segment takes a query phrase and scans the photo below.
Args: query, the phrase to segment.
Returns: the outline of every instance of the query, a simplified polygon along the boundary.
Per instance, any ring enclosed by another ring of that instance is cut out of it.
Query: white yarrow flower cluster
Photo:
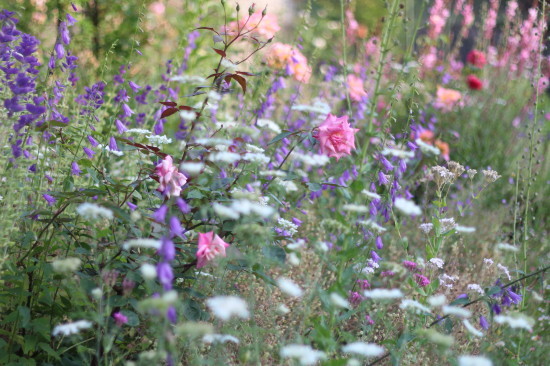
[[[330,162],[330,158],[328,156],[320,154],[303,154],[295,152],[291,154],[291,158],[295,161],[299,161],[306,165],[311,166],[323,166],[329,163]]]
[[[378,194],[374,192],[369,191],[365,189],[361,191],[361,193],[368,197],[366,198],[380,200],[381,198],[382,197]]]
[[[112,210],[106,208],[93,203],[82,203],[77,207],[76,211],[79,215],[88,220],[96,220],[104,218],[109,220],[113,218],[113,214]]]
[[[220,151],[218,152],[214,152],[209,154],[207,158],[209,161],[222,163],[231,164],[235,163],[241,159],[241,154],[225,151]]]
[[[267,156],[263,153],[259,152],[259,153],[248,152],[244,154],[243,159],[243,160],[255,163],[260,163],[265,164],[269,163],[270,159],[271,158]]]
[[[281,277],[277,279],[277,285],[282,292],[289,296],[298,298],[302,296],[303,296],[303,289],[293,281],[289,279],[284,277]]]
[[[364,220],[358,221],[358,224],[368,227],[368,228],[377,233],[382,233],[386,231],[387,229],[381,226],[373,220],[369,219],[370,220]]]
[[[365,297],[370,298],[374,300],[378,300],[395,299],[403,297],[403,294],[400,289],[374,289],[372,290],[368,290],[363,293]]]
[[[190,84],[196,84],[198,85],[206,83],[207,81],[204,77],[195,75],[178,75],[171,78],[170,77],[170,81],[181,82],[179,83]]]
[[[349,309],[351,307],[350,304],[347,299],[336,293],[331,293],[330,295],[330,299],[332,304],[337,307]]]
[[[147,140],[148,139],[150,144],[154,146],[159,146],[165,144],[170,144],[172,141],[172,139],[167,137],[166,135],[161,135],[163,136],[157,135],[151,135],[147,136]]]
[[[220,343],[224,344],[222,343],[232,342],[236,344],[239,344],[239,339],[231,335],[219,334],[207,334],[202,337],[202,342],[207,344]]]
[[[136,128],[132,128],[134,129],[129,129],[124,132],[128,134],[132,133],[148,135],[152,134],[152,132],[148,130],[144,129]]]
[[[228,321],[231,317],[238,317],[244,319],[248,319],[250,316],[247,303],[242,299],[236,296],[216,296],[206,300],[207,306],[214,315],[218,318],[224,321]]]
[[[360,355],[366,357],[378,357],[384,354],[384,349],[383,347],[373,343],[357,342],[352,342],[342,347],[342,352],[347,353],[351,353]]]
[[[458,366],[493,366],[493,364],[491,360],[485,357],[479,356],[464,355],[458,357]]]
[[[395,207],[406,215],[415,216],[421,215],[422,212],[420,207],[413,202],[409,200],[400,197],[395,199],[394,206]]]
[[[468,284],[467,287],[468,290],[471,290],[477,292],[482,295],[486,294],[485,293],[481,286],[478,284]]]
[[[111,150],[108,145],[104,145],[100,144],[96,147],[100,150],[104,150],[108,153],[112,154],[119,157],[124,155],[125,154],[121,151],[115,150]]]
[[[242,216],[246,216],[251,214],[255,214],[263,218],[267,218],[274,214],[275,211],[272,207],[264,205],[260,203],[253,202],[246,199],[239,199],[232,202],[230,206],[224,206],[218,203],[214,203],[213,206],[214,211],[220,216],[232,219],[238,219]]]
[[[232,144],[234,142],[231,140],[219,138],[200,138],[196,140],[196,144],[206,146],[212,147],[214,146],[221,145],[228,146]]]
[[[473,233],[477,230],[476,229],[475,227],[469,227],[458,225],[456,225],[455,229],[457,232],[466,233]]]
[[[429,234],[433,229],[433,224],[431,223],[424,223],[420,225],[419,224],[419,229],[425,233],[425,234]]]
[[[503,264],[498,263],[497,266],[497,268],[501,270],[508,278],[508,280],[511,280],[511,276],[507,267],[502,265]]]
[[[443,274],[439,276],[440,284],[448,288],[453,288],[453,283],[460,279],[459,278],[458,276],[450,276],[444,273],[445,274]]]
[[[138,238],[140,239],[133,239],[126,241],[123,245],[123,249],[126,250],[136,247],[139,248],[147,248],[160,249],[161,245],[161,244],[160,240],[154,239],[142,238]]]
[[[392,148],[384,148],[381,153],[384,155],[388,155],[393,156],[406,161],[410,159],[414,158],[414,153],[415,152],[398,149]]]
[[[277,223],[280,228],[289,232],[290,236],[293,236],[298,230],[298,226],[291,222],[291,221],[281,218],[280,217],[277,221]]]
[[[515,316],[502,315],[498,315],[494,317],[494,321],[499,324],[506,324],[513,328],[525,329],[532,333],[532,320],[524,316],[519,315]]]
[[[185,163],[181,163],[179,167],[181,171],[185,173],[190,176],[195,176],[199,174],[204,168],[205,164],[201,162],[183,162]]]
[[[298,360],[300,364],[304,366],[316,364],[319,361],[326,358],[326,354],[321,351],[313,349],[310,345],[293,344],[289,344],[281,348],[280,353],[281,358],[293,358]]]
[[[431,258],[429,261],[429,263],[436,267],[440,269],[442,269],[444,265],[444,261],[440,258]]]
[[[455,221],[454,218],[442,218],[441,220],[440,218],[440,223],[442,232],[444,233],[456,228],[456,226],[457,226]]]
[[[450,305],[446,306],[448,305],[442,307],[443,313],[446,315],[452,315],[461,318],[467,318],[471,317],[472,313],[468,310],[462,307],[452,306]]]
[[[72,322],[58,325],[54,328],[52,334],[54,337],[60,334],[64,336],[68,336],[74,334],[80,333],[80,330],[87,329],[92,327],[92,322],[85,320],[80,320],[78,321]]]
[[[427,307],[418,302],[419,301],[408,299],[403,299],[400,305],[398,306],[402,309],[411,309],[415,312],[420,313],[424,312],[427,313],[431,313],[431,310]]]
[[[53,262],[52,261],[52,266],[55,272],[62,273],[69,273],[74,272],[79,269],[81,264],[81,260],[78,258],[71,257],[63,259],[58,259]]]
[[[445,305],[447,301],[446,297],[442,294],[437,294],[439,295],[434,295],[430,296],[427,300],[429,305],[432,307],[439,307]]]
[[[281,129],[277,123],[268,119],[258,119],[257,124],[259,127],[266,128],[278,134],[282,132]]]

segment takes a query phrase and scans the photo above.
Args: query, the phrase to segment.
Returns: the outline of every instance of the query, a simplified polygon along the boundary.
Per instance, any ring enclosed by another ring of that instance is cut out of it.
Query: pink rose
[[[337,117],[329,113],[326,120],[318,127],[317,136],[313,136],[320,142],[322,153],[330,157],[336,157],[338,161],[343,156],[351,154],[351,149],[355,149],[355,139],[354,134],[360,129],[351,128],[348,122],[348,116]]]
[[[218,256],[226,256],[225,248],[229,247],[229,244],[223,241],[218,235],[212,231],[207,233],[199,233],[198,244],[198,249],[196,254],[197,260],[197,268],[201,268]]]
[[[347,78],[347,84],[350,96],[350,98],[354,101],[358,102],[362,100],[362,98],[367,96],[367,94],[363,87],[363,80],[355,75],[353,74],[349,74]]]
[[[158,190],[164,194],[168,197],[173,196],[180,196],[181,188],[187,181],[187,179],[183,174],[178,171],[177,167],[173,166],[173,160],[171,156],[167,155],[163,161],[156,166],[156,173],[158,176],[160,185]]]

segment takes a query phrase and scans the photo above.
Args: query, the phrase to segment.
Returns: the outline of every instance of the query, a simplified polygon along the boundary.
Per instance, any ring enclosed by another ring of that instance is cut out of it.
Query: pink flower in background
[[[115,312],[112,316],[116,323],[116,325],[120,327],[128,322],[128,318],[126,316],[119,312]]]
[[[442,157],[447,161],[451,160],[450,159],[450,149],[448,143],[442,141],[438,139],[438,140],[435,141],[435,146],[440,150],[441,154]]]
[[[462,96],[460,92],[452,89],[447,89],[440,86],[437,87],[436,100],[434,106],[439,109],[441,109],[445,111],[449,111],[461,100]]]
[[[414,276],[414,278],[418,285],[422,287],[425,287],[430,284],[431,281],[425,276],[417,273],[415,273]]]
[[[362,100],[362,98],[367,96],[367,94],[363,87],[363,80],[355,75],[353,74],[349,74],[347,78],[347,84],[351,99],[358,102]]]
[[[486,58],[484,53],[480,51],[476,50],[471,50],[467,55],[467,62],[476,67],[481,68],[486,64]]]
[[[225,242],[216,234],[212,231],[207,233],[199,233],[198,244],[198,249],[196,253],[197,261],[197,268],[201,268],[218,256],[226,256],[225,248],[229,247],[229,244]]]
[[[248,35],[264,37],[268,39],[272,38],[281,29],[278,23],[277,16],[272,14],[267,14],[262,17],[262,11],[257,11],[248,18],[247,16],[242,18],[239,22],[231,22],[227,27],[226,33],[230,35],[236,35],[240,29],[241,33],[250,32]]]
[[[348,122],[348,116],[337,117],[331,114],[328,114],[327,118],[318,128],[317,134],[314,137],[320,142],[322,153],[330,157],[336,157],[338,161],[343,156],[351,154],[351,149],[355,149],[355,139],[354,134],[360,129],[352,128],[351,127]]]
[[[291,45],[280,43],[275,43],[270,47],[268,56],[266,57],[266,61],[269,66],[276,69],[284,69],[298,81],[305,83],[308,82],[311,75],[311,68],[308,64],[307,58],[298,50],[293,48]]]
[[[181,187],[187,182],[187,178],[181,173],[178,170],[173,164],[173,160],[171,156],[167,155],[163,161],[156,166],[156,173],[158,176],[160,185],[158,190],[164,194],[168,197],[173,196],[179,197],[181,192]]]
[[[469,75],[466,80],[468,85],[470,89],[475,90],[481,90],[483,87],[483,82],[478,78],[474,75]]]
[[[150,4],[149,8],[151,12],[158,16],[162,16],[165,12],[166,7],[165,6],[161,1],[157,1]]]

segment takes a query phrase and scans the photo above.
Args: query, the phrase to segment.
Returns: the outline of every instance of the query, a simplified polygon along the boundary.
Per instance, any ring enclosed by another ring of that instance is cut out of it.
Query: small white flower
[[[496,247],[497,249],[502,251],[517,252],[519,251],[519,248],[515,246],[511,245],[507,243],[498,243]]]
[[[319,154],[314,154],[308,155],[295,152],[293,152],[291,156],[291,158],[295,161],[299,161],[306,165],[313,166],[323,166],[329,163],[330,162],[330,158],[328,156]]]
[[[274,122],[270,120],[266,119],[258,119],[257,124],[260,127],[264,127],[271,130],[276,133],[278,134],[281,133],[281,128]]]
[[[202,342],[205,343],[209,344],[216,343],[222,343],[232,342],[236,344],[239,344],[239,339],[231,335],[219,334],[207,334],[202,337]]]
[[[438,148],[428,144],[423,141],[419,138],[415,140],[415,142],[419,147],[422,153],[430,155],[436,155],[436,156],[440,155],[440,151]]]
[[[362,221],[364,220],[358,221],[358,224],[368,227],[373,231],[377,233],[382,233],[386,231],[387,229],[383,227],[378,224],[373,220],[369,219],[370,220]]]
[[[96,288],[91,291],[92,298],[93,297],[98,300],[102,298],[103,292],[101,288]]]
[[[60,334],[64,336],[68,336],[72,334],[77,334],[80,330],[87,329],[92,327],[92,322],[85,320],[80,320],[78,321],[62,324],[57,325],[54,329],[52,333],[54,337]]]
[[[292,252],[288,255],[288,259],[287,257],[289,263],[294,266],[298,266],[300,264],[300,260],[296,253]]]
[[[157,275],[155,266],[148,263],[144,263],[140,268],[141,273],[144,279],[148,279],[150,280],[155,279]]]
[[[185,162],[181,164],[180,165],[180,170],[190,176],[195,176],[199,174],[204,168],[205,167],[204,163],[200,162]]]
[[[369,211],[368,207],[363,205],[351,204],[345,204],[347,205],[343,205],[342,209],[345,211],[361,213],[365,213]]]
[[[476,229],[475,227],[468,227],[464,226],[456,225],[455,229],[457,232],[468,233],[473,233],[477,230]]]
[[[129,134],[131,133],[142,134],[152,134],[151,131],[144,129],[135,128],[133,129],[129,129],[124,132]]]
[[[532,333],[532,326],[533,320],[525,316],[516,314],[515,316],[500,315],[494,316],[494,321],[500,324],[508,324],[512,328],[525,329]]]
[[[69,257],[69,258],[54,260],[56,261],[52,262],[52,266],[55,272],[62,273],[67,273],[74,272],[79,269],[80,265],[81,265],[81,261],[79,258]]]
[[[370,290],[364,291],[364,296],[371,299],[375,300],[394,299],[403,297],[403,293],[398,289],[372,289],[374,290]]]
[[[231,140],[224,139],[218,138],[200,138],[195,141],[199,145],[208,146],[213,147],[211,146],[222,145],[228,146],[232,144],[234,142]]]
[[[508,268],[499,263],[497,264],[497,268],[501,270],[504,274],[505,273],[508,278],[508,280],[511,280],[511,278]]]
[[[443,306],[447,301],[445,295],[441,294],[437,295],[430,296],[427,300],[430,305],[430,306],[435,307]]]
[[[457,281],[460,278],[456,276],[450,276],[444,273],[445,274],[443,274],[439,276],[440,284],[448,288],[453,288],[453,283]]]
[[[358,342],[354,342],[346,345],[342,347],[342,352],[347,353],[351,353],[361,355],[367,357],[378,357],[384,354],[384,348],[378,345],[373,343]]]
[[[224,70],[229,73],[233,73],[236,71],[237,67],[238,66],[226,58],[223,58],[221,62],[221,66],[226,69]]]
[[[369,198],[369,199],[373,199],[380,200],[381,198],[382,197],[378,194],[373,192],[371,192],[365,189],[360,192]]]
[[[420,207],[418,206],[413,202],[400,197],[395,199],[394,205],[395,207],[406,215],[415,216],[421,215],[422,212]]]
[[[442,218],[441,220],[440,218],[441,229],[443,233],[450,231],[451,229],[455,229],[457,225],[456,224],[454,218]]]
[[[488,258],[484,258],[484,264],[488,266],[489,267],[494,263],[492,259]]]
[[[196,112],[192,111],[183,110],[179,112],[181,118],[187,122],[191,122],[195,120],[197,116]]]
[[[293,223],[292,222],[282,218],[279,218],[277,221],[278,226],[284,230],[288,231],[290,234],[290,236],[292,236],[296,233],[298,232],[298,226]]]
[[[134,239],[126,241],[123,245],[123,250],[127,250],[134,247],[143,248],[147,248],[160,249],[161,245],[161,244],[160,240],[154,239],[141,238],[139,239]]]
[[[261,163],[265,164],[269,163],[270,159],[271,158],[262,153],[256,153],[248,152],[244,154],[243,159],[243,160],[255,163]]]
[[[218,203],[214,203],[212,207],[213,207],[214,212],[219,216],[223,218],[227,218],[237,220],[240,216],[239,212],[235,211],[233,208],[224,206]]]
[[[403,150],[391,148],[384,148],[381,153],[384,155],[388,155],[396,157],[402,159],[406,160],[414,158],[414,152],[410,151]]]
[[[207,158],[209,161],[225,163],[230,164],[234,163],[240,160],[241,159],[241,155],[236,153],[224,151],[222,151],[218,152],[210,153]]]
[[[425,234],[429,234],[433,229],[433,224],[431,223],[424,223],[420,225],[419,224],[419,229],[425,233]]]
[[[477,292],[482,295],[486,294],[485,293],[483,289],[482,289],[480,285],[476,284],[468,284],[467,287],[468,290],[471,290]]]
[[[438,268],[442,269],[444,265],[444,261],[440,258],[433,258],[429,260],[429,264],[430,263]]]
[[[170,81],[174,81],[187,84],[196,84],[198,85],[206,83],[207,81],[204,77],[195,75],[178,75],[171,78],[170,77]]]
[[[406,309],[411,308],[415,311],[419,313],[425,312],[426,313],[431,313],[431,310],[417,301],[415,300],[407,299],[403,299],[400,305],[398,306],[402,309]]]
[[[314,365],[319,361],[326,358],[326,354],[321,351],[313,349],[311,346],[298,344],[290,344],[281,348],[280,353],[281,358],[297,358],[300,364],[305,366],[310,365]]]
[[[93,203],[83,203],[77,207],[76,212],[81,216],[88,220],[96,220],[104,218],[109,220],[113,218],[113,214],[112,210],[103,207]]]
[[[350,303],[345,298],[340,295],[336,293],[331,293],[330,295],[330,299],[332,304],[337,307],[349,309],[350,307]]]
[[[282,292],[292,297],[294,297],[298,298],[302,296],[303,296],[303,289],[298,285],[296,283],[289,279],[284,277],[281,277],[277,279],[277,285]]]
[[[281,314],[279,315],[284,315],[289,313],[290,311],[290,309],[284,304],[280,304],[277,308],[277,313]]]
[[[466,318],[471,317],[472,313],[468,310],[462,307],[460,307],[447,305],[442,307],[443,313],[446,315],[453,315],[460,318]]]
[[[159,136],[161,135],[150,135],[146,137],[148,138],[150,144],[154,146],[159,146],[165,144],[169,144],[173,141],[165,135]]]
[[[480,331],[475,328],[467,319],[464,319],[463,322],[464,325],[467,330],[473,335],[477,337],[483,337],[484,334]]]
[[[236,316],[247,320],[250,316],[247,303],[242,299],[238,297],[234,296],[216,296],[206,300],[206,303],[211,312],[217,317],[222,320],[226,321],[230,319],[231,317]]]
[[[480,356],[476,356],[464,355],[458,357],[458,365],[461,366],[492,366],[493,364],[491,360],[487,358]]]

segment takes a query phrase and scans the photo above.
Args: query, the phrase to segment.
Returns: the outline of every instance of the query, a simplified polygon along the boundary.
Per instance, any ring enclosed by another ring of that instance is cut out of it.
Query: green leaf
[[[310,190],[315,192],[316,191],[320,191],[322,189],[322,185],[318,183],[312,182],[307,182],[306,184]]]
[[[127,317],[128,321],[126,324],[129,326],[133,326],[131,327],[137,326],[141,323],[140,322],[138,315],[135,312],[127,310],[121,310],[120,313]]]
[[[204,198],[204,195],[198,190],[191,190],[187,195],[187,199],[200,199]]]
[[[283,248],[282,248],[278,246],[272,245],[270,246],[266,246],[262,248],[262,251],[265,256],[269,259],[282,263],[284,263],[286,258],[286,253]]]
[[[463,305],[469,302],[470,302],[469,296],[465,298],[460,298],[455,300],[450,303],[450,305],[454,306],[457,305]]]
[[[56,360],[60,360],[60,358],[56,351],[52,348],[51,348],[49,344],[45,343],[40,343],[39,342],[38,347],[44,351],[50,356],[56,359]]]
[[[30,310],[28,307],[22,306],[18,306],[18,311],[20,318],[21,327],[24,328],[29,324],[31,318],[30,314]]]
[[[485,290],[486,294],[486,295],[490,296],[500,292],[502,291],[501,287],[497,286],[493,286]]]
[[[276,136],[267,144],[268,146],[277,142],[281,140],[294,134],[296,134],[299,132],[284,131]]]

